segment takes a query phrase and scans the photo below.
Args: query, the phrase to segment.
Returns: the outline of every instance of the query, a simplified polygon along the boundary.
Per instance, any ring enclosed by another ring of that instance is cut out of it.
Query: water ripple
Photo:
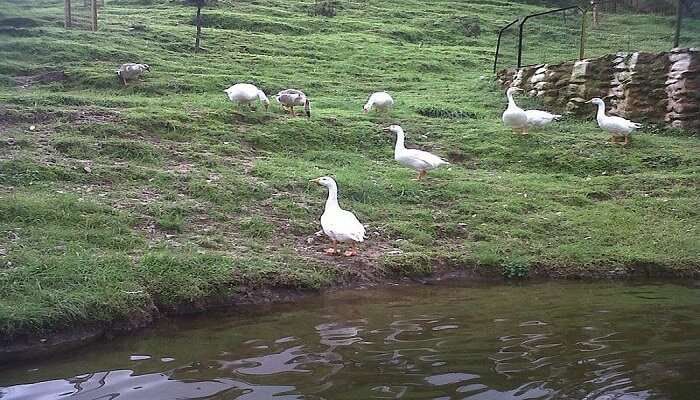
[[[97,399],[136,400],[174,399],[435,399],[506,400],[560,399],[608,400],[693,399],[700,381],[694,377],[700,368],[700,338],[692,332],[700,332],[700,290],[682,287],[648,286],[630,294],[602,287],[551,284],[542,289],[537,286],[499,288],[498,297],[488,288],[416,288],[404,294],[401,290],[369,295],[367,302],[354,302],[348,307],[347,296],[336,301],[325,299],[311,310],[286,308],[279,321],[269,315],[238,322],[235,318],[209,321],[207,325],[172,330],[172,324],[143,337],[125,338],[93,348],[87,352],[24,365],[0,373],[0,400]],[[669,299],[659,311],[648,306],[648,298],[642,302],[616,301],[619,297],[673,298],[678,292],[686,302],[675,307]]]

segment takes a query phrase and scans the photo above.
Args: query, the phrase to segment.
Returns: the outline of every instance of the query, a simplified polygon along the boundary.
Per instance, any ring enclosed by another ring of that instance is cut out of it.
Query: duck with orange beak
[[[504,124],[512,129],[514,133],[519,133],[524,135],[528,135],[528,118],[526,112],[521,108],[516,105],[513,96],[516,92],[522,91],[522,89],[515,87],[510,87],[506,93],[508,101],[508,106],[501,117]]]
[[[365,228],[362,224],[352,212],[341,209],[338,203],[338,189],[336,181],[332,178],[327,176],[323,176],[310,181],[328,188],[328,197],[325,205],[325,209],[320,219],[323,231],[332,241],[332,247],[328,248],[325,252],[330,255],[335,255],[340,254],[337,249],[338,242],[350,242],[352,247],[343,254],[348,257],[357,255],[357,244],[363,242],[365,238]]]

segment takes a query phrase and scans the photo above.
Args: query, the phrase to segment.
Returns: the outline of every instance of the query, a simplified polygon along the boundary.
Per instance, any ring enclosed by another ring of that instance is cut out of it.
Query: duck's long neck
[[[402,150],[405,150],[404,139],[405,141],[405,136],[403,132],[398,132],[397,134],[395,146],[395,152],[398,152]]]
[[[514,100],[513,95],[512,93],[507,93],[508,103],[508,108],[518,108]]]
[[[338,199],[337,197],[338,193],[337,186],[333,185],[333,186],[328,187],[328,196],[325,207],[326,210],[333,209],[339,209]]]
[[[597,118],[598,120],[607,118],[606,117],[605,112],[605,104],[601,102],[597,104]]]

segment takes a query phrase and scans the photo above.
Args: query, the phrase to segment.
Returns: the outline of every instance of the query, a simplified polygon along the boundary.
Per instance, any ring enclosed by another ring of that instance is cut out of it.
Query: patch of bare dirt
[[[33,75],[22,76],[18,76],[14,78],[15,82],[16,82],[18,87],[23,89],[27,89],[37,84],[43,84],[67,80],[67,76],[63,70],[54,70],[52,71],[48,71]]]
[[[69,112],[68,118],[70,122],[77,125],[92,124],[102,124],[118,122],[121,118],[121,114],[119,110],[114,109],[94,108],[82,108],[80,109]]]

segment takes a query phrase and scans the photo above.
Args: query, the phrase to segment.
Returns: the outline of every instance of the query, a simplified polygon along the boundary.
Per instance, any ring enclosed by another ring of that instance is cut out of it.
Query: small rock
[[[36,129],[35,125],[31,125],[29,128],[30,131],[34,131]]]
[[[84,166],[83,169],[86,173],[91,173],[92,171],[90,166]]]
[[[306,239],[307,244],[312,244],[314,242],[314,238],[310,237]]]

